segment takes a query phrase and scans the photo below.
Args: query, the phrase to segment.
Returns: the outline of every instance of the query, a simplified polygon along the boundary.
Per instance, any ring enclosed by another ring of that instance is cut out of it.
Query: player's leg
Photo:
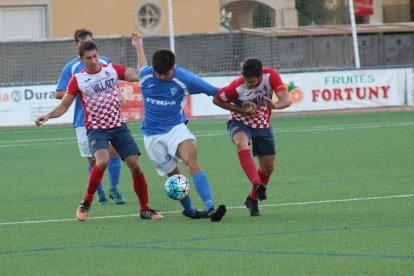
[[[258,176],[259,174],[261,184],[251,189],[249,195],[246,199],[245,204],[250,211],[250,216],[260,216],[258,205],[258,199],[262,200],[267,198],[266,191],[266,186],[272,173],[274,169],[275,153],[275,145],[273,133],[271,128],[269,129],[265,129],[257,130],[253,138],[252,137],[253,151],[254,155],[258,157],[259,163],[259,169],[257,170]]]
[[[203,202],[208,215],[212,221],[220,221],[226,212],[226,209],[224,205],[220,205],[217,209],[214,208],[214,204],[211,192],[209,183],[206,175],[201,169],[197,161],[197,156],[195,144],[195,140],[191,139],[183,140],[178,146],[177,151],[177,157],[179,157],[192,177],[194,185],[196,190]]]
[[[181,174],[180,168],[177,163],[177,159],[175,156],[175,149],[173,154],[170,154],[168,146],[176,149],[178,141],[173,143],[172,144],[170,139],[169,139],[171,132],[168,133],[157,135],[144,136],[144,144],[148,157],[151,161],[160,176],[171,176],[175,174]],[[191,198],[190,194],[184,198],[178,201],[183,208],[183,215],[192,218],[201,218],[200,212],[193,207]]]
[[[83,221],[87,219],[89,210],[94,198],[93,197],[103,177],[104,173],[106,169],[109,158],[109,154],[107,148],[98,148],[93,151],[95,156],[96,162],[91,171],[88,184],[85,195],[78,208],[76,216],[77,216],[78,220]]]
[[[266,129],[259,129],[255,131],[255,134],[252,140],[253,148],[253,154],[258,157],[259,163],[259,168],[256,173],[259,175],[261,183],[265,185],[264,187],[262,186],[256,188],[255,192],[260,200],[266,199],[266,185],[268,184],[270,177],[273,172],[274,168],[274,164],[276,153],[276,147],[273,132],[271,127]]]
[[[88,137],[87,136],[86,129],[83,125],[82,127],[77,127],[75,128],[77,137],[78,145],[80,153],[81,156],[87,158],[88,164],[88,171],[90,175],[90,173],[92,169],[95,164],[95,160],[92,156],[92,154],[89,147]],[[106,197],[103,188],[102,183],[101,182],[97,189],[98,199],[98,204],[102,205],[109,204],[109,202]]]
[[[207,212],[197,210],[192,204],[192,202],[190,194],[178,201],[183,208],[184,209],[182,213],[185,216],[193,219],[208,218]],[[171,172],[170,172],[166,175],[169,177],[173,175],[180,174],[181,174],[181,171],[177,163],[175,167]]]
[[[255,130],[239,122],[235,121],[228,121],[228,131],[231,138],[236,147],[239,161],[240,165],[251,184],[254,191],[261,183],[260,178],[257,172],[257,168],[249,147],[249,142],[253,135]],[[257,199],[256,195],[253,192],[253,197],[256,201]]]
[[[259,164],[258,173],[261,180],[261,183],[267,185],[275,167],[275,163],[276,155],[265,155],[261,156],[258,156]]]
[[[138,199],[140,207],[140,215],[141,219],[149,219],[154,220],[163,219],[163,216],[159,214],[155,211],[149,207],[149,203],[148,186],[144,173],[138,161],[138,157],[141,153],[134,139],[131,135],[129,129],[124,125],[115,130],[111,130],[113,137],[111,140],[111,143],[118,153],[118,154],[128,167],[131,173],[133,185],[133,187]]]
[[[116,204],[125,204],[125,200],[118,189],[118,187],[121,171],[121,160],[116,151],[110,143],[109,151],[110,157],[108,165],[108,170],[110,185],[109,193],[109,197],[114,200]]]

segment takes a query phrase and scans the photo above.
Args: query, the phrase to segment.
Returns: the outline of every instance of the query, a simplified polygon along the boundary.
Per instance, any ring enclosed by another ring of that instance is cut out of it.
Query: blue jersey
[[[65,65],[65,66],[60,76],[57,86],[56,91],[66,90],[69,82],[72,77],[75,73],[78,73],[85,68],[79,57],[77,57]],[[85,126],[84,121],[85,115],[79,96],[76,97],[73,124],[73,128]],[[99,56],[99,60],[101,64],[106,64],[111,63],[109,59],[103,56]]]
[[[205,81],[193,73],[181,67],[175,67],[175,73],[173,79],[164,81],[154,76],[153,68],[149,66],[144,66],[139,73],[140,85],[143,97],[144,113],[141,130],[144,135],[153,135],[166,133],[175,126],[183,122],[183,112],[187,99],[190,94],[198,94],[203,93],[207,95],[213,96],[217,93],[218,89]]]

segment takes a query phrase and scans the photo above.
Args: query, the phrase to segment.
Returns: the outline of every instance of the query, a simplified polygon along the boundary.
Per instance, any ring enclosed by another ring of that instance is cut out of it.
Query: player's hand
[[[257,109],[256,104],[252,102],[248,101],[246,101],[242,103],[243,112],[247,115],[251,115],[250,116],[256,113]]]
[[[264,97],[264,98],[267,108],[274,109],[276,109],[276,105],[275,102],[271,99],[267,97]]]
[[[48,115],[45,115],[37,117],[37,119],[35,121],[36,126],[40,126],[44,124],[47,120],[48,122],[49,117]]]
[[[132,33],[130,37],[131,39],[132,46],[135,48],[143,48],[143,41],[142,36],[137,35],[139,34],[133,33]]]

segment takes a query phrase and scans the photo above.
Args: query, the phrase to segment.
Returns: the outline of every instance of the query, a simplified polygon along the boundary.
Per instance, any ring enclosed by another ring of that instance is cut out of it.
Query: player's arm
[[[280,76],[275,70],[271,69],[270,72],[270,77],[269,81],[272,88],[276,94],[278,98],[278,102],[275,102],[271,99],[266,97],[265,100],[268,108],[275,109],[283,109],[288,107],[292,104],[291,103],[290,97],[286,88],[282,81]]]
[[[69,108],[72,104],[75,98],[76,97],[65,92],[65,94],[62,100],[59,105],[54,108],[53,110],[46,114],[38,117],[35,121],[36,126],[40,126],[42,125],[47,121],[52,118],[57,118],[61,116],[65,113],[66,113]]]
[[[138,72],[136,69],[132,68],[127,68],[122,65],[116,64],[113,63],[112,65],[115,70],[117,73],[120,80],[122,80],[130,82],[138,82],[139,80],[138,76]]]
[[[143,44],[143,40],[142,36],[137,35],[139,34],[132,33],[131,38],[131,42],[136,51],[137,61],[137,68],[138,72],[142,67],[149,65],[148,64],[144,51]]]
[[[58,99],[63,99],[64,96],[66,92],[66,90],[59,90],[55,91],[55,98]]]
[[[256,111],[257,109],[255,104],[251,102],[247,101],[245,101],[240,104],[236,104],[236,103],[238,99],[238,95],[236,91],[230,87],[226,87],[220,89],[213,99],[213,103],[218,106],[224,109],[234,112],[247,115],[253,115]]]
[[[55,93],[55,98],[58,99],[63,99],[64,95],[65,95],[67,86],[72,76],[71,69],[67,64],[63,69],[58,81],[57,87]]]
[[[126,68],[124,75],[124,80],[130,82],[135,82],[139,81],[138,75],[138,71],[136,69],[130,68]]]
[[[291,104],[290,96],[289,95],[286,89],[283,91],[277,93],[278,101],[276,102],[275,103],[272,99],[265,97],[265,100],[268,107],[272,109],[284,109],[290,106]]]

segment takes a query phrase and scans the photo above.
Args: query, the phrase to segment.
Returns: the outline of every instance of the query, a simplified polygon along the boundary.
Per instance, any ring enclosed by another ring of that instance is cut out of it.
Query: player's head
[[[248,88],[252,88],[257,86],[260,83],[261,79],[263,66],[261,61],[259,59],[255,58],[250,58],[245,60],[242,66],[242,75],[245,83]]]
[[[168,80],[172,78],[174,74],[175,57],[174,53],[170,50],[166,49],[159,49],[153,54],[152,61],[152,66],[157,76],[158,77],[163,80]]]
[[[81,44],[86,41],[91,41],[93,40],[93,36],[92,32],[86,29],[82,28],[83,29],[77,29],[74,34],[75,46],[79,49],[80,44]]]
[[[92,41],[86,41],[82,43],[81,44],[78,51],[80,58],[84,64],[87,71],[92,72],[98,71],[100,68],[98,49],[97,45]]]

